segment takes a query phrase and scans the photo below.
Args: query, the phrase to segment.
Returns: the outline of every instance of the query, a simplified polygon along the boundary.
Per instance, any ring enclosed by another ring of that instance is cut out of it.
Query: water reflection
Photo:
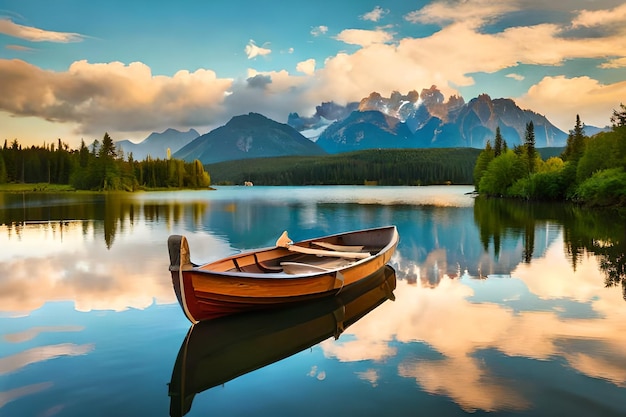
[[[529,203],[508,200],[477,198],[474,207],[474,218],[480,229],[480,235],[483,248],[487,251],[492,244],[495,257],[499,256],[502,246],[503,237],[517,236],[522,239],[524,248],[522,256],[523,262],[530,263],[534,256],[537,231],[558,225],[562,227],[567,253],[571,260],[571,268],[575,271],[586,256],[595,255],[598,259],[600,268],[605,274],[604,284],[608,287],[621,285],[624,299],[626,300],[626,230],[626,219],[620,219],[620,213],[604,210],[592,210],[573,205]]]
[[[48,228],[62,236],[64,228],[80,224],[86,236],[93,235],[103,236],[106,248],[110,249],[114,243],[116,234],[131,232],[137,223],[148,222],[161,222],[172,225],[183,221],[188,215],[195,224],[200,224],[208,206],[208,201],[198,198],[191,201],[179,202],[174,200],[166,201],[152,201],[144,196],[125,193],[81,193],[77,194],[65,193],[61,194],[49,193],[36,194],[0,193],[0,225],[5,225],[8,235],[20,238],[25,228],[35,225]]]
[[[531,266],[523,263],[507,277],[492,276],[486,280],[471,276],[451,277],[445,273],[437,286],[422,285],[420,279],[411,284],[406,278],[414,272],[410,260],[397,258],[398,283],[395,303],[383,305],[363,326],[355,325],[345,343],[321,343],[327,357],[346,362],[370,360],[379,363],[393,360],[399,376],[413,380],[419,389],[434,395],[446,395],[467,412],[479,410],[492,412],[529,410],[541,403],[544,415],[558,415],[559,408],[571,401],[587,403],[575,415],[593,415],[602,409],[609,412],[602,415],[617,415],[625,410],[623,401],[607,404],[607,398],[621,399],[618,388],[626,388],[626,314],[617,292],[604,290],[598,283],[598,272],[593,273],[594,259],[582,260],[578,272],[558,268],[567,264],[562,246],[557,243],[550,247],[542,258]],[[370,368],[367,375],[375,382],[384,377]],[[581,375],[608,383],[591,384],[581,379]],[[546,274],[546,263],[558,267],[556,272]],[[565,396],[558,401],[555,395]],[[574,385],[563,381],[577,381]]]
[[[345,330],[339,341],[331,338],[306,351],[232,381],[222,389],[196,395],[190,415],[202,414],[203,408],[219,409],[218,415],[315,415],[305,404],[328,401],[336,415],[351,415],[366,406],[375,415],[398,414],[464,415],[468,411],[498,415],[626,415],[626,310],[623,298],[625,222],[616,216],[568,206],[471,199],[464,189],[449,187],[435,191],[425,187],[378,188],[288,188],[235,187],[214,192],[145,193],[114,196],[67,195],[62,198],[41,197],[25,206],[21,195],[0,198],[0,328],[7,332],[0,341],[0,366],[9,374],[0,392],[0,406],[7,415],[54,415],[62,399],[70,399],[63,415],[77,415],[162,414],[170,405],[163,388],[172,373],[172,363],[188,325],[178,308],[169,277],[166,243],[169,234],[188,234],[197,261],[209,261],[246,249],[272,244],[284,229],[295,240],[385,224],[396,224],[401,238],[392,264],[397,273],[396,302],[383,304]],[[289,399],[272,397],[276,385],[289,388]],[[94,404],[107,409],[97,414]]]
[[[62,356],[74,356],[87,354],[94,349],[93,344],[78,345],[69,343],[62,343],[64,344],[49,345],[32,348],[13,355],[0,358],[0,375],[15,372],[22,368],[34,363],[50,360]]]
[[[171,400],[170,416],[182,416],[189,411],[196,394],[218,385],[223,384],[237,377],[295,354],[332,336],[336,339],[349,327],[388,299],[394,299],[393,291],[396,286],[396,278],[394,269],[388,266],[377,273],[333,297],[329,297],[292,308],[243,314],[212,320],[192,325],[182,345],[175,363],[169,388]]]

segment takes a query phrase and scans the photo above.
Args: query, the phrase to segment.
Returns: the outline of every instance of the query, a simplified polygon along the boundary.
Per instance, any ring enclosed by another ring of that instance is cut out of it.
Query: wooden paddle
[[[277,241],[275,246],[286,248],[291,251],[307,254],[312,254],[320,256],[337,257],[363,259],[371,256],[371,254],[366,252],[350,252],[326,250],[310,248],[294,245],[293,241],[288,236],[287,231],[284,231]]]

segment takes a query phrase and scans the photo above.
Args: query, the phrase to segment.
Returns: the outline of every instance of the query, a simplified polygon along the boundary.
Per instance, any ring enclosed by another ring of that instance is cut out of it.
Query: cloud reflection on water
[[[19,235],[11,231],[15,227],[0,225],[0,246],[7,248],[0,257],[0,310],[12,316],[26,315],[51,301],[73,301],[77,311],[108,310],[121,311],[129,308],[144,309],[155,303],[164,304],[176,302],[169,275],[167,253],[163,242],[163,253],[155,253],[153,241],[144,238],[149,235],[141,226],[135,225],[133,232],[108,249],[103,249],[101,239],[85,237],[85,222],[65,222],[62,240],[58,231],[53,231],[54,225],[28,224],[20,227]],[[200,233],[189,240],[202,239],[202,247],[212,247],[216,253],[226,253],[231,249],[217,238]],[[162,242],[167,240],[167,231],[163,231]],[[93,228],[87,224],[87,229],[93,233]]]
[[[61,343],[63,344],[49,345],[36,347],[19,352],[13,355],[0,358],[0,375],[11,373],[31,364],[45,361],[63,356],[75,356],[87,354],[95,348],[95,344],[85,344],[79,345],[71,343]]]
[[[452,278],[443,271],[438,284],[434,286],[417,276],[421,266],[397,256],[395,263],[399,278],[395,302],[382,305],[367,318],[350,327],[346,333],[352,335],[335,342],[327,341],[322,344],[325,355],[343,361],[370,361],[380,363],[397,354],[392,342],[408,345],[418,343],[441,355],[436,357],[399,357],[398,374],[415,380],[422,389],[432,394],[447,395],[466,411],[479,410],[489,411],[526,409],[532,403],[519,388],[524,381],[509,379],[500,374],[494,363],[484,359],[485,352],[497,351],[507,356],[543,361],[561,358],[575,371],[593,378],[601,378],[619,387],[626,387],[626,313],[620,293],[603,285],[603,276],[593,255],[585,257],[574,272],[566,256],[561,238],[549,247],[542,257],[529,264],[519,264],[507,278],[489,277],[485,280],[477,280],[467,275]],[[520,299],[515,309],[508,305],[508,294],[499,300],[475,301],[473,297],[487,291],[500,279],[517,281],[534,296],[555,302],[550,310],[543,303],[539,309],[530,301]],[[578,303],[589,307],[596,313],[579,318],[576,314],[564,315],[561,307],[556,302],[563,300],[576,301],[569,309],[575,310]],[[579,347],[580,342],[595,344],[593,349]]]

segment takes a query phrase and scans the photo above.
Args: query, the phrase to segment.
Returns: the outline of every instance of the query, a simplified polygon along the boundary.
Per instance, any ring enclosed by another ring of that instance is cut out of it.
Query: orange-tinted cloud
[[[231,79],[219,79],[213,71],[200,69],[194,72],[180,71],[173,76],[154,76],[148,66],[137,62],[126,65],[119,62],[103,64],[92,64],[85,61],[77,61],[65,72],[46,71],[20,60],[0,60],[0,76],[3,80],[4,92],[0,97],[0,110],[18,116],[33,116],[60,123],[72,123],[77,125],[80,133],[100,136],[107,131],[124,131],[151,130],[158,126],[177,126],[206,124],[216,117],[221,116],[221,105],[232,83]]]
[[[61,42],[59,43],[76,42],[81,41],[85,36],[75,33],[49,31],[33,27],[25,26],[17,24],[7,18],[0,18],[0,33],[33,42]]]

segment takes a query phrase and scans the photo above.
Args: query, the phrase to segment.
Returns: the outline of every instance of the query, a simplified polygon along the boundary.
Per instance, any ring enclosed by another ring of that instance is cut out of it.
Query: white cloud
[[[61,43],[78,42],[83,40],[84,36],[76,33],[58,32],[44,30],[37,28],[19,25],[6,18],[0,18],[0,32],[7,35],[18,38],[34,42],[57,42]]]
[[[599,66],[600,68],[604,69],[608,69],[625,68],[626,66],[626,57],[622,57],[622,58],[611,59],[604,63]]]
[[[522,81],[526,78],[522,75],[514,73],[511,73],[506,75],[507,78],[511,78],[518,81]]]
[[[346,29],[339,33],[336,38],[337,39],[345,43],[363,46],[368,46],[374,44],[385,43],[390,42],[393,38],[390,34],[382,30],[373,30],[351,29]]]
[[[623,4],[612,9],[597,10],[593,11],[585,10],[580,11],[577,17],[573,20],[572,25],[575,27],[589,27],[604,26],[616,23],[626,23],[626,4]]]
[[[174,126],[199,126],[208,124],[221,117],[221,105],[232,84],[232,79],[219,79],[213,71],[201,69],[194,72],[180,71],[170,77],[153,75],[150,68],[144,64],[137,62],[126,65],[119,62],[104,64],[92,64],[85,61],[77,61],[65,72],[46,71],[20,60],[0,60],[0,77],[3,81],[3,93],[0,97],[0,110],[16,116],[25,117],[32,116],[58,123],[71,123],[77,126],[77,134],[95,135],[99,137],[106,131],[132,132],[137,131],[154,131]]]
[[[314,36],[320,36],[326,34],[328,31],[328,27],[323,25],[322,25],[312,28],[310,33]]]
[[[254,40],[250,40],[248,44],[245,48],[245,52],[248,58],[249,59],[253,59],[257,57],[258,56],[264,56],[269,55],[272,51],[269,49],[262,47],[257,46]]]
[[[361,16],[362,19],[371,21],[376,22],[378,21],[387,14],[389,13],[389,10],[382,9],[380,6],[376,6],[373,10]]]
[[[517,103],[524,108],[528,108],[548,116],[550,121],[566,132],[574,127],[576,114],[580,115],[581,121],[586,124],[601,127],[609,125],[612,111],[617,108],[626,96],[626,81],[605,85],[596,80],[589,77],[580,77],[568,78],[564,76],[545,77],[538,83],[532,86],[525,95],[516,99]],[[558,112],[553,111],[558,108]]]
[[[467,0],[460,2],[434,2],[429,4],[421,9],[410,12],[403,18],[412,23],[417,23],[438,24],[443,25],[456,22],[463,22],[473,27],[480,26],[485,22],[502,15],[507,12],[517,9],[513,2],[495,2],[491,0]]]
[[[315,59],[309,59],[298,63],[296,67],[297,71],[301,72],[307,75],[312,75],[315,71],[316,62]]]
[[[379,28],[375,30],[347,29],[340,32],[335,39],[360,47],[353,53],[341,52],[328,56],[324,62],[308,60],[297,62],[296,69],[300,74],[280,70],[262,73],[271,77],[271,82],[253,96],[245,81],[250,75],[237,79],[218,78],[212,70],[183,71],[173,76],[153,76],[150,67],[141,63],[124,64],[120,63],[92,64],[79,60],[66,72],[45,71],[22,61],[0,60],[0,79],[5,81],[0,99],[0,118],[11,116],[34,117],[58,123],[73,124],[79,133],[96,133],[99,138],[104,131],[143,132],[174,127],[216,126],[235,115],[255,110],[284,122],[292,110],[306,114],[321,102],[333,100],[340,103],[360,100],[374,91],[387,95],[394,91],[407,92],[437,85],[446,96],[458,93],[457,89],[476,84],[471,74],[507,71],[507,77],[522,81],[515,68],[526,63],[539,70],[541,66],[559,66],[570,60],[582,58],[603,60],[598,67],[605,69],[623,68],[626,64],[626,44],[623,36],[613,30],[584,37],[585,30],[578,37],[564,36],[572,27],[553,24],[510,27],[499,32],[481,30],[486,23],[513,10],[514,1],[495,3],[487,0],[467,0],[463,2],[437,2],[404,16],[409,22],[442,24],[442,28],[428,37],[396,39],[387,29]],[[596,87],[587,89],[589,97],[570,89],[573,82],[553,77],[545,79],[520,99],[529,108],[543,113],[562,129],[569,129],[572,120],[578,112],[586,123],[604,125],[612,110],[614,97],[624,93],[620,83],[604,86],[595,80]],[[268,46],[258,46],[252,39],[245,49],[249,60],[272,53]],[[604,15],[581,12],[576,17],[577,25],[590,25]],[[315,37],[328,33],[328,26],[317,26],[310,31]],[[620,16],[622,7],[604,11]],[[548,86],[554,97],[545,96]],[[267,105],[269,97],[272,101],[272,109]],[[590,84],[580,79],[575,83]]]

